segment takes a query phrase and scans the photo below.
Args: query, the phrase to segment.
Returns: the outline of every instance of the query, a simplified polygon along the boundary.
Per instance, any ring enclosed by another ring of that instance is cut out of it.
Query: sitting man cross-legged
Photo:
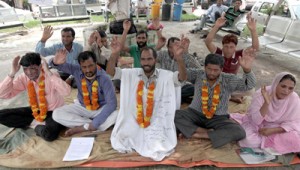
[[[66,58],[67,54],[65,50],[59,50],[54,58],[49,61],[51,66],[69,74],[73,75],[76,81],[78,89],[78,100],[74,104],[66,105],[54,111],[53,115],[53,119],[63,125],[70,128],[70,129],[65,132],[65,136],[70,136],[74,134],[86,131],[105,130],[114,124],[116,116],[117,116],[115,111],[117,106],[117,101],[115,93],[113,84],[109,77],[103,69],[97,69],[96,57],[94,53],[89,51],[81,52],[78,57],[79,64],[72,64],[66,63]],[[114,112],[116,114],[111,114]]]
[[[18,56],[13,59],[12,68],[11,72],[0,84],[0,98],[5,99],[11,98],[26,90],[28,91],[28,96],[30,107],[23,107],[0,110],[0,123],[9,127],[22,128],[33,127],[37,135],[48,141],[52,141],[56,139],[61,131],[64,127],[52,119],[52,111],[55,109],[64,105],[64,96],[68,96],[71,92],[71,88],[67,83],[62,80],[57,72],[53,72],[48,69],[47,63],[44,59],[42,61],[39,53],[27,53],[21,58]],[[15,78],[16,73],[20,70],[20,66],[22,66],[24,72]]]
[[[194,97],[192,102],[186,110],[177,110],[175,116],[175,122],[176,128],[183,134],[179,134],[179,138],[182,135],[187,138],[206,139],[210,139],[214,148],[220,147],[232,141],[237,141],[245,138],[245,131],[240,125],[229,119],[229,116],[227,112],[228,108],[228,100],[232,92],[237,90],[244,91],[249,90],[255,87],[256,81],[255,77],[251,69],[255,54],[253,49],[244,50],[244,57],[239,59],[240,64],[243,69],[244,73],[242,78],[232,74],[223,73],[222,69],[224,65],[224,59],[221,55],[215,54],[209,54],[205,59],[205,70],[193,69],[187,70],[188,77],[188,81],[195,81],[195,92]]]
[[[109,60],[108,64],[107,71],[114,79],[121,79],[120,108],[117,120],[111,136],[111,141],[112,147],[118,151],[123,153],[135,151],[142,156],[151,158],[156,161],[161,161],[164,157],[169,155],[173,152],[177,142],[175,125],[173,120],[176,108],[176,88],[180,88],[180,81],[186,80],[186,70],[183,58],[183,45],[177,47],[174,53],[178,66],[178,72],[173,72],[155,68],[156,59],[157,55],[155,50],[150,47],[146,47],[141,50],[141,68],[123,69],[115,68],[115,64],[119,55],[121,48],[120,42],[114,37],[112,44],[112,55]],[[185,43],[183,39],[181,43]]]

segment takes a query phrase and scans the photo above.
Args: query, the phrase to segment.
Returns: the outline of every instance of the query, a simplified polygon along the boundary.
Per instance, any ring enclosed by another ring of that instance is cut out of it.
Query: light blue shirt
[[[46,57],[50,55],[55,55],[56,51],[60,49],[65,49],[63,43],[59,43],[53,44],[53,45],[49,47],[45,47],[45,43],[43,43],[40,41],[39,41],[36,46],[35,52],[39,53],[43,56]],[[72,48],[70,51],[67,51],[67,61],[65,62],[72,64],[79,64],[77,60],[78,58],[79,52],[80,54],[83,50],[83,46],[81,44],[74,42],[73,41]]]
[[[218,4],[215,4],[211,5],[207,11],[207,16],[209,16],[210,20],[210,21],[215,22],[216,18],[215,20],[215,13],[217,12],[221,13],[219,14],[222,15],[222,13],[227,11],[228,7],[224,5],[218,6],[216,5]]]

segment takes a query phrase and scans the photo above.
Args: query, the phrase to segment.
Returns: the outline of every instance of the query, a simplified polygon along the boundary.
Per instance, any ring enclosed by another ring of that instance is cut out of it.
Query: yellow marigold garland
[[[99,107],[98,96],[98,85],[99,85],[97,80],[94,81],[92,85],[92,101],[90,101],[90,95],[87,87],[87,83],[85,78],[84,77],[81,81],[82,88],[83,100],[87,110],[97,110],[100,106]]]
[[[220,87],[220,83],[219,83],[215,86],[212,101],[212,105],[208,111],[208,101],[209,97],[208,92],[208,86],[206,84],[206,80],[203,80],[202,93],[202,108],[203,114],[207,117],[205,118],[211,119],[213,116],[219,103],[220,97],[220,93],[221,91]]]
[[[146,115],[144,117],[143,110],[143,93],[144,81],[140,80],[138,85],[137,92],[137,117],[136,119],[141,128],[146,128],[150,125],[150,121],[152,116],[154,103],[154,92],[155,86],[154,82],[151,83],[148,88],[147,101]]]
[[[34,85],[32,81],[29,81],[27,86],[28,90],[28,95],[29,101],[30,107],[31,105],[32,114],[37,121],[41,122],[45,121],[44,120],[47,116],[47,111],[48,111],[47,107],[47,103],[45,95],[45,81],[44,72],[42,69],[42,74],[40,78],[39,77],[38,87],[39,85],[38,95],[39,105],[38,103],[36,95],[36,93]]]

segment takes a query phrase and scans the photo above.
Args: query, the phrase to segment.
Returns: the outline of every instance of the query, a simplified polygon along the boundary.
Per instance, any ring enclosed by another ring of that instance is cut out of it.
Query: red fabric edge
[[[141,167],[147,166],[164,165],[172,165],[184,168],[189,168],[197,166],[213,165],[217,167],[223,168],[230,167],[235,167],[239,168],[244,167],[276,167],[281,166],[283,165],[277,163],[261,164],[234,164],[218,162],[214,162],[209,160],[205,160],[196,162],[186,163],[179,163],[175,161],[169,160],[163,160],[165,161],[155,162],[136,162],[116,161],[101,161],[86,163],[82,164],[77,167],[92,167],[113,168],[120,168]],[[296,156],[295,157],[292,161],[291,164],[298,164],[300,163],[300,159]]]

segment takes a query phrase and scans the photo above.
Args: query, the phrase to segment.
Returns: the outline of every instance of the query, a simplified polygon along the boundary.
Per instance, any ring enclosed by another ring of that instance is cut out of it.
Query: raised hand
[[[119,53],[122,49],[122,45],[121,44],[118,40],[117,36],[113,36],[115,37],[112,37],[111,44],[111,50],[113,54]]]
[[[13,60],[12,65],[12,69],[10,75],[10,77],[14,77],[16,73],[20,70],[20,63],[19,62],[21,57],[20,56],[16,56]]]
[[[247,23],[247,27],[248,27],[250,31],[256,30],[256,21],[252,16],[250,11],[248,14],[247,12],[247,17],[246,17],[248,22]]]
[[[215,23],[215,25],[218,29],[219,28],[225,25],[226,21],[227,21],[225,17],[221,17],[217,19]]]
[[[182,40],[182,45],[184,49],[184,52],[188,53],[190,42],[190,41],[186,36],[185,38],[182,34],[181,38]]]
[[[184,45],[185,41],[184,43],[185,39],[184,41],[184,35],[183,37],[182,35],[181,40],[180,42],[176,41],[174,43],[172,48],[174,55],[174,59],[177,61],[183,60],[183,56],[182,58],[184,51],[185,53]]]
[[[102,40],[101,42],[101,37],[98,31],[97,30],[95,34],[96,40],[96,42],[99,48],[101,48],[103,45]]]
[[[152,24],[155,30],[158,30],[160,27],[160,22],[159,17],[156,17],[152,19]]]
[[[166,38],[163,36],[162,36],[158,39],[156,47],[157,49],[161,49],[166,43]],[[161,31],[161,30],[160,29],[160,31]]]
[[[249,72],[251,71],[252,65],[256,57],[256,50],[251,47],[248,48],[243,50],[243,57],[239,57],[239,62],[241,67],[243,68],[244,72],[248,73]]]
[[[41,40],[42,42],[46,42],[53,34],[53,28],[49,25],[45,27],[43,33]]]
[[[88,40],[88,44],[91,46],[96,40],[96,36],[95,35],[97,31],[93,31],[95,32],[92,32]]]
[[[53,63],[56,65],[64,64],[66,62],[67,54],[67,50],[65,49],[59,49],[56,53],[54,58],[53,59]]]
[[[44,71],[44,72],[50,76],[52,75],[52,73],[49,69],[48,63],[47,63],[46,59],[42,56],[40,56],[41,60],[42,67]]]
[[[123,27],[124,31],[128,32],[130,30],[131,26],[131,21],[127,20],[124,20],[123,23]]]
[[[269,104],[270,104],[270,103],[272,99],[273,95],[271,92],[270,96],[267,92],[266,87],[265,85],[261,87],[261,91],[262,95],[263,96],[266,103]]]

